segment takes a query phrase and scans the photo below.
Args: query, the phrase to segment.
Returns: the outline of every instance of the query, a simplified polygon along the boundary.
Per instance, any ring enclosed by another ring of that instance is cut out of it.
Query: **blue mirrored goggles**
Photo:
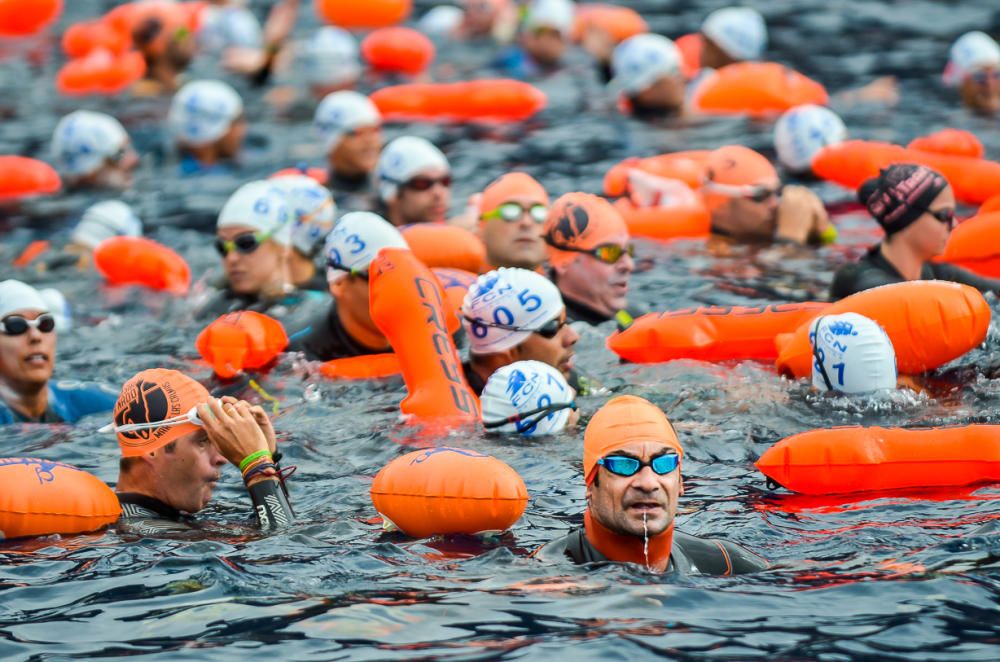
[[[610,455],[598,460],[597,464],[603,467],[613,474],[628,477],[635,475],[644,467],[649,466],[658,475],[666,475],[677,469],[680,462],[680,456],[674,452],[654,457],[650,462],[644,462],[636,458],[626,456]]]

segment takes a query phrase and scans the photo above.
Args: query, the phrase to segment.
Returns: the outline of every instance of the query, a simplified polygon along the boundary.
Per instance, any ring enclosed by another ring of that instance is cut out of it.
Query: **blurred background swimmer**
[[[180,170],[183,175],[194,175],[212,172],[227,172],[238,159],[246,132],[247,124],[243,114],[243,102],[238,93],[228,84],[213,80],[201,80],[188,83],[175,94],[171,102],[167,123],[181,157]]]
[[[577,422],[579,416],[575,399],[575,391],[569,386],[561,372],[548,364],[532,360],[518,361],[498,369],[488,379],[480,397],[483,427],[489,432],[502,433],[515,433],[528,437],[556,434]]]
[[[292,213],[291,239],[288,263],[290,281],[295,286],[304,290],[326,291],[326,280],[324,271],[317,267],[316,259],[328,234],[333,227],[337,209],[335,201],[327,189],[309,176],[289,174],[273,178],[272,182],[283,193]]]
[[[373,177],[383,147],[382,124],[381,114],[368,97],[353,91],[339,91],[326,96],[315,111],[314,124],[321,139],[326,158],[327,184],[343,207],[352,211],[373,211],[375,206]]]
[[[73,189],[99,189],[126,190],[132,186],[135,171],[139,164],[139,156],[132,147],[130,137],[122,125],[114,118],[106,114],[83,110],[79,110],[64,116],[56,126],[52,139],[52,153],[57,170],[61,173],[68,188]]]
[[[375,173],[379,198],[384,208],[384,217],[396,227],[418,223],[445,222],[450,205],[452,178],[450,165],[445,155],[435,146],[424,138],[403,135],[387,144],[379,157]]]
[[[890,339],[882,327],[872,320],[856,313],[844,313],[837,315],[821,315],[811,324],[809,337],[813,348],[812,384],[817,390],[854,395],[897,388],[897,372],[895,352]]]
[[[943,74],[945,84],[959,89],[963,105],[975,113],[986,116],[995,116],[1000,109],[1000,47],[994,39],[985,33],[977,30],[965,33],[954,42],[949,53],[950,58]]]

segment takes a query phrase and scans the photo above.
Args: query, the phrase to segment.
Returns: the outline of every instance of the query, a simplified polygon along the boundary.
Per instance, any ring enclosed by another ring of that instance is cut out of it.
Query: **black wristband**
[[[268,531],[289,526],[294,520],[294,514],[279,481],[267,479],[259,481],[247,488],[252,501],[259,526],[264,531]]]

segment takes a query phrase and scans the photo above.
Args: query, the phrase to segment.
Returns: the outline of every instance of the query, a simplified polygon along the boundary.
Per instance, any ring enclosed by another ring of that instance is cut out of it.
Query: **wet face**
[[[44,386],[52,376],[54,368],[57,336],[54,330],[47,333],[42,332],[38,329],[29,327],[26,332],[15,336],[0,332],[0,379],[10,388],[16,391],[37,389]],[[4,318],[5,324],[11,317],[22,317],[27,320],[36,320],[45,312],[25,309],[12,312]]]
[[[381,336],[381,332],[371,318],[370,308],[369,287],[368,281],[361,277],[346,273],[329,285],[331,294],[336,299],[338,309],[355,322],[359,324],[367,331]]]
[[[499,218],[491,218],[481,222],[481,235],[486,248],[489,264],[495,267],[517,267],[533,270],[537,268],[544,262],[546,253],[543,237],[543,224],[534,220],[528,212],[531,207],[541,202],[526,196],[512,198],[506,202],[514,203],[521,206],[524,211],[516,221],[509,221]]]
[[[735,63],[739,61],[728,54],[713,41],[701,34],[702,49],[701,50],[700,63],[702,67],[716,69]]]
[[[220,468],[228,462],[203,431],[199,430],[178,439],[148,456],[154,476],[156,498],[179,510],[189,513],[195,513],[208,506],[220,475]]]
[[[919,218],[897,234],[898,239],[905,241],[924,262],[943,253],[947,244],[951,229],[950,224],[938,220],[932,212],[944,215],[949,211],[954,212],[955,206],[955,200],[952,188],[948,186],[935,197],[928,208],[928,212],[923,214]],[[897,241],[896,236],[891,241]]]
[[[247,121],[241,116],[234,121],[227,132],[220,139],[218,143],[219,154],[223,158],[235,158],[240,151],[246,135],[247,129]]]
[[[598,466],[596,479],[588,486],[586,495],[591,516],[608,529],[618,534],[642,537],[646,532],[650,537],[662,534],[673,522],[676,514],[678,498],[683,492],[680,466],[668,474],[662,476],[655,473],[651,466],[643,466],[636,474],[627,477],[613,474],[604,467]],[[647,463],[661,455],[676,452],[673,448],[655,441],[643,441],[630,444],[610,454],[631,457]]]
[[[464,7],[464,26],[467,33],[471,36],[485,36],[491,33],[496,15],[496,9],[492,0],[467,0],[463,3]]]
[[[629,280],[635,266],[634,259],[625,252],[617,262],[609,264],[592,255],[580,254],[571,263],[556,268],[557,276],[557,284],[566,297],[590,307],[595,311],[610,318],[618,311],[626,307]],[[630,242],[627,234],[608,236],[601,244],[615,244],[625,247]]]
[[[1000,113],[1000,67],[984,67],[966,76],[962,83],[961,94],[965,105],[978,114],[990,116]]]
[[[230,251],[222,260],[223,269],[231,290],[240,295],[274,294],[281,291],[284,283],[286,248],[269,239],[264,239],[253,252],[245,254],[236,249]],[[254,235],[255,229],[248,226],[231,226],[217,229],[216,237],[224,241],[232,240],[242,235]]]
[[[329,164],[332,171],[339,175],[349,177],[357,177],[370,174],[376,167],[383,141],[381,127],[377,126],[359,127],[344,135],[329,155]]]
[[[559,370],[568,378],[574,365],[575,345],[579,339],[579,335],[572,327],[565,323],[566,319],[566,314],[564,310],[559,317],[564,324],[553,338],[545,338],[537,333],[533,333],[512,350],[512,362],[524,360],[536,360],[547,364]]]
[[[647,111],[651,110],[672,113],[681,109],[684,105],[685,83],[681,75],[665,76],[660,78],[651,86],[640,92],[633,97],[633,102],[635,106]]]
[[[438,168],[428,168],[420,172],[405,183],[399,186],[397,196],[388,205],[390,220],[396,225],[435,222],[445,222],[451,197],[450,176],[447,170]]]
[[[140,161],[138,154],[133,148],[130,141],[126,140],[122,147],[105,160],[103,167],[99,170],[95,177],[95,185],[102,188],[124,190],[131,186],[134,178],[134,172],[138,166]]]
[[[530,57],[540,64],[547,67],[553,67],[559,64],[565,52],[567,45],[566,41],[562,33],[552,27],[537,27],[524,33],[522,39],[523,47]]]
[[[775,191],[774,195],[768,195],[762,199],[755,196],[725,196],[723,203],[711,209],[712,228],[722,230],[736,238],[750,240],[771,240],[776,232],[780,198],[777,193],[781,182],[774,180],[752,186],[765,193]]]

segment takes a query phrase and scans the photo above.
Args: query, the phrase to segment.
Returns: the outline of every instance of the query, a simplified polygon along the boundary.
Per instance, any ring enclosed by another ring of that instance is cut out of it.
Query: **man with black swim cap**
[[[942,175],[924,166],[912,164],[894,164],[881,171],[879,176],[865,181],[858,191],[858,198],[886,233],[886,239],[874,246],[856,263],[843,266],[836,272],[831,288],[831,298],[839,299],[861,291],[888,284],[916,280],[944,280],[966,284],[983,291],[1000,292],[1000,280],[983,277],[951,264],[931,262],[932,258],[943,252],[955,220],[955,200],[952,188]]]
[[[679,495],[684,494],[680,467],[684,451],[671,424],[659,408],[642,398],[627,395],[613,398],[592,417],[584,433],[584,472],[587,488],[587,508],[584,513],[584,526],[540,548],[535,554],[544,561],[567,557],[577,564],[619,562],[637,563],[652,572],[678,572],[688,574],[730,575],[759,571],[767,568],[767,562],[734,543],[712,539],[704,539],[674,530]]]

